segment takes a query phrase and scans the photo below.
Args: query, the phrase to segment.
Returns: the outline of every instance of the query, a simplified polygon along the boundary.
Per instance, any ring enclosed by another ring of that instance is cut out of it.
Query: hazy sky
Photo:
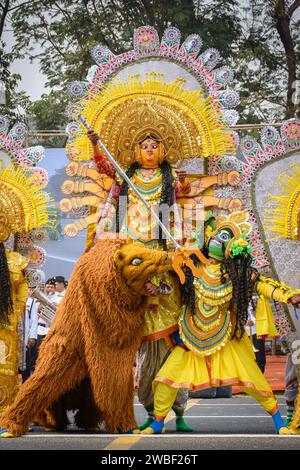
[[[39,61],[35,60],[32,64],[27,57],[26,59],[18,60],[14,61],[11,67],[12,72],[20,74],[22,78],[19,84],[19,89],[24,91],[30,96],[32,100],[36,100],[40,98],[42,93],[47,91],[44,86],[46,81],[46,77],[39,71]],[[3,40],[6,44],[7,50],[11,50],[14,43],[14,39],[12,31],[6,30],[3,34]]]

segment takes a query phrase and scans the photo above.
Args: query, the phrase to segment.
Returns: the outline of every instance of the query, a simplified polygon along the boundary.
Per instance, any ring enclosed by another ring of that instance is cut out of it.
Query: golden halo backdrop
[[[89,92],[88,99],[83,99],[77,106],[78,110],[92,126],[114,157],[125,167],[129,166],[135,159],[134,149],[139,135],[148,133],[152,130],[160,134],[165,148],[167,160],[173,164],[178,160],[199,157],[205,158],[234,152],[234,142],[229,128],[222,118],[220,105],[208,97],[203,97],[203,90],[187,90],[183,89],[184,79],[177,79],[170,83],[163,82],[163,74],[148,73],[145,81],[141,81],[139,76],[130,77],[127,82],[112,82],[108,86]],[[89,140],[81,130],[74,134],[67,147],[67,153],[74,160],[90,160],[91,150]]]

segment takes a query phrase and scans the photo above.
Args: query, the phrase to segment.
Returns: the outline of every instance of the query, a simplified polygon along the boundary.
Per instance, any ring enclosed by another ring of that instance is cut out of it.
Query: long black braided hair
[[[248,318],[248,307],[250,302],[253,302],[253,292],[256,276],[253,274],[257,272],[252,266],[253,259],[250,254],[240,254],[232,258],[224,258],[221,264],[221,282],[226,283],[226,275],[228,275],[232,285],[232,289],[231,311],[234,316],[234,328],[232,336],[240,338],[244,335],[244,326],[246,325]]]
[[[230,309],[233,315],[234,324],[232,338],[236,337],[241,338],[244,333],[244,327],[248,318],[248,307],[250,302],[252,302],[253,292],[257,271],[252,266],[253,257],[249,254],[247,255],[239,255],[233,258],[224,259],[221,263],[221,283],[226,283],[229,276],[233,288]],[[193,316],[196,312],[196,304],[194,284],[194,276],[190,268],[185,267],[185,282],[182,287],[183,301],[191,310]],[[207,258],[208,254],[208,248],[204,245],[201,251]],[[198,258],[193,254],[191,257],[196,265],[199,263]]]
[[[4,244],[0,242],[0,323],[9,323],[9,315],[13,309],[13,305],[11,293],[11,285],[9,272],[6,254]]]
[[[174,195],[173,186],[173,181],[172,168],[170,164],[165,160],[161,163],[160,167],[162,174],[162,185],[160,201],[160,205],[161,207],[164,203],[170,207],[173,203],[173,193]],[[120,220],[123,221],[125,217],[127,207],[122,207],[120,213],[120,206],[121,205],[117,204],[116,209],[116,232],[119,233],[120,229]],[[135,172],[140,166],[138,162],[134,162],[129,168],[126,173],[129,179],[133,176]],[[124,180],[121,186],[120,191],[120,196],[128,196],[128,183]],[[167,247],[166,240],[163,236],[161,228],[159,226],[159,241],[163,249],[166,250]],[[159,215],[160,220],[162,221],[162,213],[160,210]]]

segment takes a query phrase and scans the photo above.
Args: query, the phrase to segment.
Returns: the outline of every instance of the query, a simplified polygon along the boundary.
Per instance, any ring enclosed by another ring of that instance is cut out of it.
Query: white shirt
[[[28,297],[25,308],[25,343],[27,347],[28,341],[30,339],[37,339],[38,321],[37,303],[35,299]]]
[[[64,296],[66,292],[66,290],[65,290],[61,292],[57,292],[53,295],[56,295],[57,299],[58,297],[58,302],[56,303],[60,303]]]
[[[50,328],[51,327],[46,326],[42,318],[40,318],[38,323],[38,327],[37,334],[43,336],[45,336],[48,332]],[[47,296],[49,301],[54,303],[58,305],[61,301],[63,297],[63,295],[60,295],[65,293],[65,291],[62,292],[64,293],[58,293],[56,292]]]
[[[251,328],[251,333],[252,335],[256,334],[256,319],[251,310],[248,314],[248,321],[253,321],[254,323],[254,324]],[[245,328],[247,335],[250,336],[250,327],[246,325]]]

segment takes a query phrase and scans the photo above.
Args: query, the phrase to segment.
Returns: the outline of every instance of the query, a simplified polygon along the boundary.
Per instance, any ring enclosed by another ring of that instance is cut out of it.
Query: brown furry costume
[[[0,420],[0,429],[5,429],[15,436],[25,433],[27,424],[36,416],[41,414],[45,408],[50,408],[61,397],[81,384],[84,379],[90,380],[96,408],[101,415],[108,432],[126,431],[136,427],[133,409],[133,383],[132,368],[143,333],[144,321],[144,285],[148,278],[154,274],[164,272],[171,267],[166,264],[166,253],[155,250],[150,250],[137,243],[127,244],[119,240],[100,240],[89,252],[81,256],[74,269],[65,297],[59,306],[51,328],[41,347],[40,354],[35,372],[22,386],[14,402],[7,410]]]

